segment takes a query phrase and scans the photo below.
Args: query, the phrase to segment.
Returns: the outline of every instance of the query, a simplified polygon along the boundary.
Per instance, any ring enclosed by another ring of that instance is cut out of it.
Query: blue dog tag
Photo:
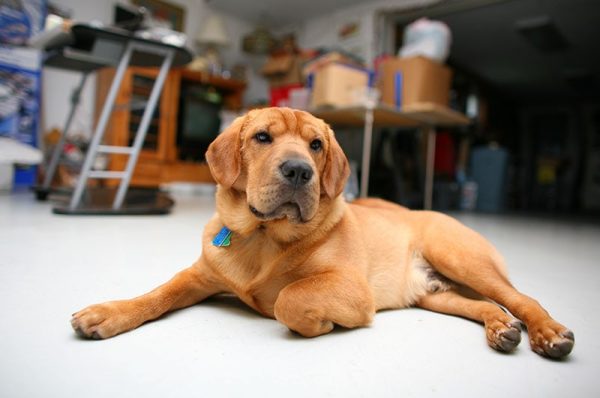
[[[214,246],[221,247],[225,247],[230,245],[230,239],[232,232],[231,230],[224,226],[220,231],[215,237],[212,242]]]

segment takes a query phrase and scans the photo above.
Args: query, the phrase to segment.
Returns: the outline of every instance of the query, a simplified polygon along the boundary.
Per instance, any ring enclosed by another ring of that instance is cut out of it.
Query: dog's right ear
[[[322,181],[322,185],[327,196],[332,199],[340,195],[344,189],[347,180],[350,174],[350,169],[348,161],[341,147],[335,138],[333,131],[328,125],[327,128],[329,132],[330,142],[329,149],[327,155],[326,165],[323,174]]]
[[[234,120],[232,124],[219,134],[215,140],[209,146],[205,156],[212,175],[217,183],[227,188],[231,187],[239,176],[241,172],[241,132],[247,116],[240,116]]]

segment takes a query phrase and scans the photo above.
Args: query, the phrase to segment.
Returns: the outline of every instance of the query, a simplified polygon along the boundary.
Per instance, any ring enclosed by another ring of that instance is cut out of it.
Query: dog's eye
[[[268,133],[264,131],[260,131],[253,137],[260,143],[270,143],[272,142],[272,138],[269,133]]]
[[[314,139],[310,144],[310,148],[315,151],[319,151],[322,147],[322,141],[318,139]]]

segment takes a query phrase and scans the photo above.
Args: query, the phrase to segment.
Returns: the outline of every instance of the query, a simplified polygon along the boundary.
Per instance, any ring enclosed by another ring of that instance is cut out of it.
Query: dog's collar
[[[230,240],[232,233],[230,229],[225,226],[223,226],[223,227],[219,232],[214,238],[212,242],[214,246],[221,247],[225,247],[230,246],[231,241]]]

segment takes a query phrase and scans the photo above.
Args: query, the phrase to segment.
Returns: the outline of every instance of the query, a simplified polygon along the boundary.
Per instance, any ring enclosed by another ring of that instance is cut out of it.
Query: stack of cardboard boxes
[[[311,58],[310,52],[300,51],[296,45],[295,39],[291,36],[284,40],[280,48],[270,56],[262,69],[262,74],[269,80],[271,99],[271,106],[288,106],[291,92],[306,85],[312,89],[310,104],[310,108],[329,107],[346,107],[360,105],[367,88],[374,86],[379,90],[381,102],[399,110],[414,103],[430,102],[444,106],[448,104],[452,72],[448,67],[429,58],[421,56],[384,58],[379,61],[375,73],[368,70],[361,61],[349,54],[337,51],[330,51]]]
[[[381,102],[394,108],[400,110],[415,103],[434,103],[444,106],[448,106],[452,72],[449,67],[423,57],[404,58],[390,57],[380,62],[376,75],[375,84],[380,93]],[[312,85],[312,99],[311,104],[312,108],[325,107],[344,107],[361,104],[358,94],[374,82],[370,77],[370,72],[366,69],[337,62],[331,62],[321,66],[313,72]]]

